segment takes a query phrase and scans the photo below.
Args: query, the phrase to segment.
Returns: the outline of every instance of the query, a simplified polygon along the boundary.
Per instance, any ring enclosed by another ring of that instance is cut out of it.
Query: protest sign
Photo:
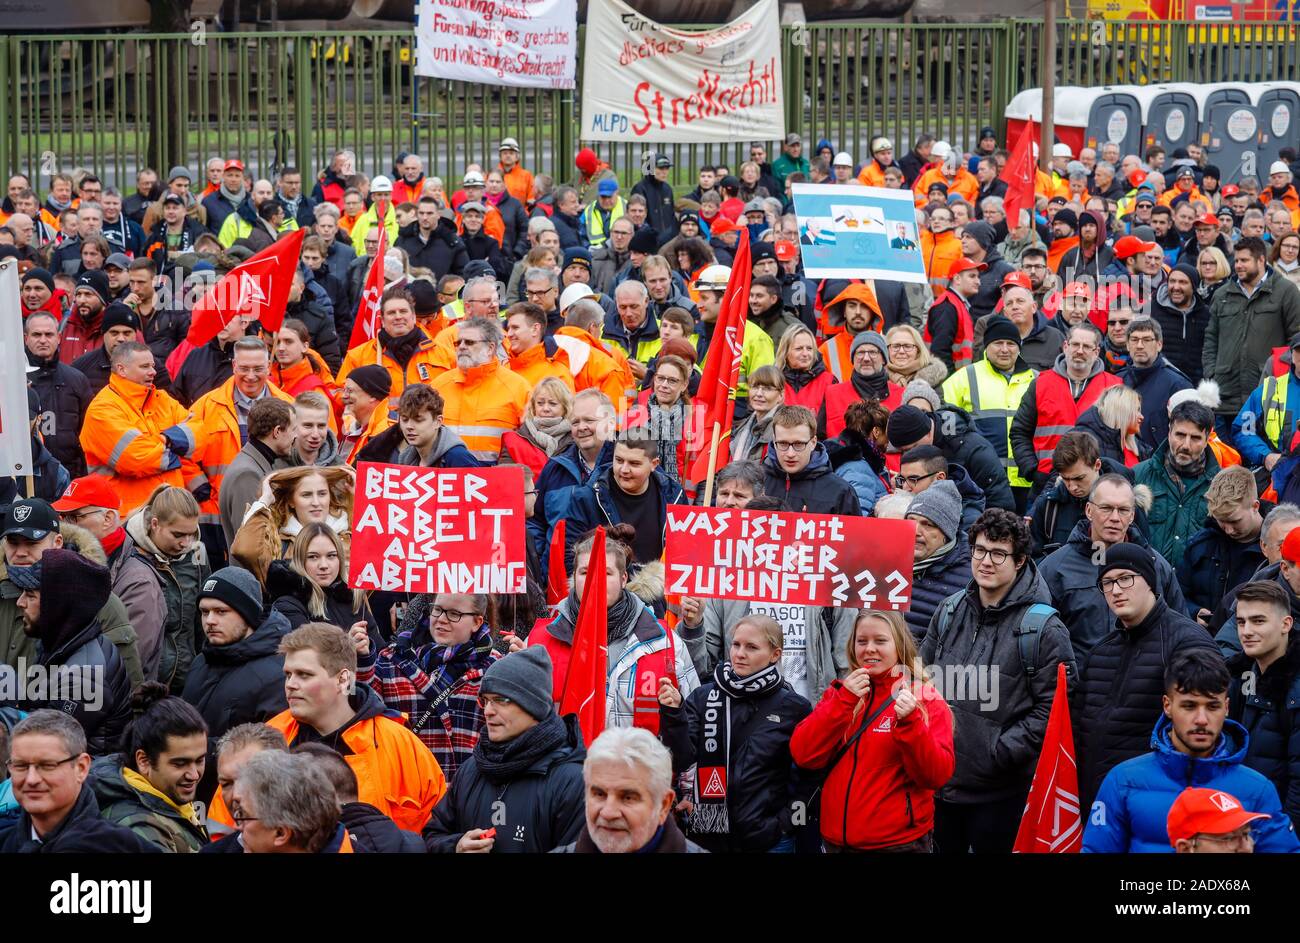
[[[588,140],[699,143],[782,139],[785,132],[777,0],[761,0],[733,21],[717,29],[691,31],[671,28],[650,20],[620,0],[591,0],[588,9],[584,55],[581,138]]]
[[[902,610],[910,606],[915,526],[914,522],[835,515],[709,508],[675,505],[668,507],[665,561],[667,593],[701,597],[738,599],[780,604]]]
[[[800,236],[800,248],[805,274],[813,278],[856,278],[928,283],[916,223],[915,207],[911,191],[849,185],[809,184],[794,183],[792,189]]]
[[[362,462],[357,469],[348,584],[356,589],[427,593],[524,593],[527,573],[523,473],[521,468],[442,469]]]
[[[419,0],[416,9],[416,75],[478,83],[540,88],[574,88],[577,51],[577,0]]]
[[[0,365],[0,436],[0,476],[28,476],[33,474],[26,374],[28,365],[25,353],[17,259],[0,260]],[[52,412],[49,421],[53,422]]]

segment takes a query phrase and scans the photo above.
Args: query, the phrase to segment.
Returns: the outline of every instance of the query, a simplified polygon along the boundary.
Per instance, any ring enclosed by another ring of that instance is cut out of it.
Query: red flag
[[[548,559],[547,602],[553,612],[558,605],[568,595],[567,575],[565,569],[565,551],[566,521],[561,517],[556,523],[550,544]]]
[[[367,342],[375,337],[379,329],[381,308],[380,304],[385,285],[384,261],[387,235],[384,220],[386,213],[386,202],[380,201],[377,205],[377,223],[379,231],[378,249],[367,275],[362,296],[354,320],[353,327],[348,346],[349,350]]]
[[[283,321],[293,275],[299,263],[301,244],[307,233],[301,227],[238,265],[215,283],[193,308],[191,315],[191,326],[186,339],[195,347],[200,347],[212,340],[236,315],[247,315],[256,320],[268,331],[278,331]]]
[[[1008,186],[1003,202],[1009,228],[1017,228],[1020,209],[1028,210],[1032,218],[1035,202],[1035,184],[1037,177],[1037,168],[1034,156],[1034,143],[1038,135],[1037,126],[1034,122],[1029,122],[1022,131],[999,178]]]
[[[575,630],[567,674],[559,706],[560,715],[576,713],[588,747],[604,729],[606,716],[607,656],[607,624],[605,530],[599,526],[595,533]]]
[[[1066,664],[1062,662],[1058,666],[1057,686],[1035,774],[1013,850],[1020,853],[1080,853],[1083,828],[1080,806],[1077,769],[1068,704]]]
[[[697,456],[687,477],[692,484],[701,484],[707,480],[711,439],[715,423],[721,427],[716,468],[721,468],[729,462],[729,443],[734,415],[734,392],[738,384],[749,305],[749,294],[752,277],[752,267],[748,231],[742,227],[731,268],[731,273],[711,339],[696,399],[705,409],[703,420],[695,426],[701,430],[703,441],[694,443]]]

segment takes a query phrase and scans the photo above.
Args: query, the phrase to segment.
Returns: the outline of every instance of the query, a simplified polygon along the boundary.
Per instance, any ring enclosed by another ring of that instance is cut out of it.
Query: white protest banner
[[[28,365],[25,354],[19,287],[20,281],[16,259],[5,259],[0,264],[0,475],[21,477],[33,474],[26,374]]]
[[[878,279],[925,284],[927,279],[917,226],[912,191],[852,185],[808,184],[796,183],[791,187],[800,235],[800,252],[805,272],[810,278],[841,278]]]
[[[485,84],[545,88],[574,88],[577,51],[577,0],[419,0],[416,10],[416,75]]]
[[[588,140],[696,143],[781,139],[785,133],[780,47],[781,33],[776,0],[761,0],[738,18],[715,30],[691,31],[669,28],[646,18],[620,0],[590,0],[585,38],[581,138]]]

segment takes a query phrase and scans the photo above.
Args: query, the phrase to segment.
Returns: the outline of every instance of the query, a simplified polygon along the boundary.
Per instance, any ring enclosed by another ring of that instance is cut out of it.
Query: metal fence
[[[413,149],[425,157],[430,173],[451,179],[470,161],[489,161],[503,135],[519,138],[526,167],[567,180],[573,173],[580,91],[520,90],[414,77],[412,33],[381,32],[0,36],[0,129],[0,159],[7,172],[31,172],[43,187],[57,170],[88,167],[108,182],[130,188],[138,167],[184,164],[198,172],[208,156],[238,155],[260,174],[291,163],[314,175],[338,146],[356,150],[360,168],[374,174],[388,169],[396,152]],[[815,23],[782,28],[787,124],[811,145],[822,138],[864,160],[870,138],[881,133],[894,138],[900,155],[918,132],[931,131],[967,147],[985,124],[1001,129],[1004,106],[1018,90],[1040,84],[1041,21],[1013,20],[975,25]],[[1255,81],[1300,78],[1300,46],[1295,25],[1073,21],[1058,23],[1057,82],[1082,85],[1135,84],[1175,81]],[[735,165],[748,154],[740,145],[671,147],[677,184],[693,182],[693,168],[705,162]],[[640,167],[646,143],[598,148],[626,180]]]

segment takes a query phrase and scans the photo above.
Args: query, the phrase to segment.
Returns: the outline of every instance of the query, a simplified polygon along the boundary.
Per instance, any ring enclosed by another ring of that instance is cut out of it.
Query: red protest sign
[[[356,589],[427,593],[520,593],[526,591],[526,550],[523,473],[521,468],[442,469],[362,462],[357,469],[348,585]]]
[[[830,607],[906,610],[910,605],[915,526],[914,522],[833,515],[707,508],[673,505],[668,510],[665,556],[668,594]]]

